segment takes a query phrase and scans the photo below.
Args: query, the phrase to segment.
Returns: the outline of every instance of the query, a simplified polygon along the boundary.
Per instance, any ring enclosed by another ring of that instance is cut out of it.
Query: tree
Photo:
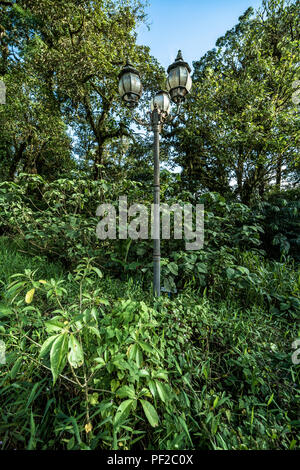
[[[6,91],[6,105],[0,105],[0,126],[1,130],[0,141],[0,180],[13,179],[17,172],[37,173],[47,176],[51,179],[58,177],[60,173],[74,165],[71,158],[71,141],[67,134],[67,127],[60,115],[47,99],[43,85],[34,77],[30,77],[25,74],[21,67],[15,65],[5,76]]]
[[[299,164],[297,160],[297,145],[299,141],[299,118],[292,97],[294,90],[292,85],[299,74],[298,64],[299,34],[299,2],[286,2],[282,0],[265,1],[255,16],[251,7],[239,19],[239,24],[217,41],[216,48],[209,52],[199,61],[194,63],[194,88],[191,99],[186,106],[186,124],[173,131],[175,147],[177,149],[176,162],[183,167],[183,178],[195,189],[204,188],[218,191],[223,194],[230,193],[236,194],[243,202],[248,203],[258,194],[262,197],[268,185],[278,185],[292,173]]]
[[[128,114],[120,105],[117,78],[120,68],[128,58],[137,65],[142,74],[146,90],[153,88],[153,83],[161,82],[164,76],[163,71],[149,53],[149,48],[137,46],[135,29],[138,23],[144,19],[143,7],[139,1],[125,1],[99,0],[94,2],[83,0],[69,0],[59,3],[52,0],[21,0],[10,8],[10,25],[8,29],[13,30],[14,25],[18,25],[18,43],[19,55],[25,60],[27,69],[47,86],[48,98],[63,116],[76,140],[77,157],[92,162],[94,178],[101,177],[103,165],[105,164],[105,148],[108,142],[123,136],[130,136]],[[8,33],[12,45],[14,40],[12,35]]]

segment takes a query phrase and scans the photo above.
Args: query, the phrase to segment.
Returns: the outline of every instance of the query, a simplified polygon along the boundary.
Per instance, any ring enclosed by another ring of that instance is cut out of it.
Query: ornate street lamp
[[[127,63],[119,75],[119,92],[122,98],[128,107],[133,108],[137,105],[140,98],[142,94],[142,86],[139,73],[127,60]]]
[[[185,100],[187,95],[190,91],[192,87],[191,70],[190,66],[184,61],[182,55],[181,51],[178,51],[177,57],[174,63],[170,65],[168,69],[167,90],[170,94],[172,100],[177,104],[183,103]]]
[[[150,113],[152,129],[154,134],[154,218],[153,222],[154,226],[154,243],[153,254],[154,268],[153,287],[155,296],[160,296],[161,291],[160,284],[160,260],[161,256],[160,251],[160,171],[159,148],[160,134],[163,124],[168,121],[173,121],[169,117],[171,104],[170,97],[178,106],[185,101],[187,95],[190,91],[192,86],[192,82],[190,74],[191,70],[188,64],[184,62],[180,50],[175,61],[168,69],[167,91],[161,90],[156,94],[151,103],[151,113]],[[137,105],[142,93],[142,86],[138,71],[128,62],[119,75],[119,92],[122,99],[128,108],[133,108]],[[146,125],[148,128],[148,123],[135,119],[140,124]]]

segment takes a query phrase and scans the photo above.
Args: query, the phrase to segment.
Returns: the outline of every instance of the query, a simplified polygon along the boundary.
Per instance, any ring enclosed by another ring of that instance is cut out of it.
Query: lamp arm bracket
[[[171,125],[171,124],[175,127],[176,127],[180,124],[177,122],[175,122],[177,118],[179,122],[186,124],[186,120],[183,117],[181,113],[181,103],[177,105],[176,113],[173,116],[169,115],[167,119],[167,123]]]
[[[142,119],[138,118],[134,116],[133,115],[133,120],[138,124],[144,126],[142,127],[146,127],[148,130],[152,127],[151,126],[149,122]]]

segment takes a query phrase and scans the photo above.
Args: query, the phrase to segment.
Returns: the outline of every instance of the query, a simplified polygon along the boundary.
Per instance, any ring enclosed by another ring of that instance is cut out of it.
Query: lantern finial
[[[176,61],[183,61],[182,51],[180,50],[179,49],[176,59]]]

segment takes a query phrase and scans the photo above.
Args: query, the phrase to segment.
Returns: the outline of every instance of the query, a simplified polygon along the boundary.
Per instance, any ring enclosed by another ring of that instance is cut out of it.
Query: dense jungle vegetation
[[[161,138],[161,202],[171,204],[204,204],[205,241],[203,250],[186,251],[184,240],[162,240],[162,270],[163,295],[155,300],[152,293],[152,240],[99,240],[96,236],[97,208],[102,202],[117,205],[119,196],[127,195],[128,203],[152,204],[153,166],[152,135],[132,125],[132,113],[122,105],[118,90],[118,73],[128,57],[140,72],[145,92],[134,115],[146,118],[151,96],[164,85],[167,74],[146,46],[137,45],[137,27],[147,20],[142,0],[64,0],[0,1],[0,78],[6,85],[6,104],[0,104],[0,338],[6,359],[0,363],[0,449],[56,450],[101,449],[139,450],[144,449],[218,449],[228,450],[299,449],[299,357],[293,345],[299,337],[300,289],[299,40],[300,1],[264,0],[259,10],[248,9],[210,51],[193,63],[193,87],[179,118],[164,127]]]

